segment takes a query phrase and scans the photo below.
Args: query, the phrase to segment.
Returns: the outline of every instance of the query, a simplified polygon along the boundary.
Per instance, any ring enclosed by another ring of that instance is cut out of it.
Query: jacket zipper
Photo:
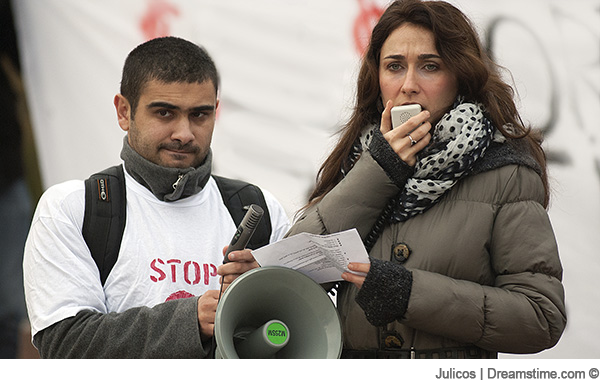
[[[174,182],[172,186],[174,190],[176,190],[178,185],[179,185],[179,184],[183,177],[183,174],[179,174],[178,177],[178,178],[175,183]]]

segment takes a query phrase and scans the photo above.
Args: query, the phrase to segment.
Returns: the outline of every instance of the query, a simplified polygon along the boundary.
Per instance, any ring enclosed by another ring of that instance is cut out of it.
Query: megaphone
[[[338,313],[331,299],[322,287],[306,275],[292,269],[281,267],[260,267],[244,273],[231,284],[222,295],[216,310],[215,324],[216,358],[279,358],[283,359],[304,358],[339,358],[342,350],[342,329]]]

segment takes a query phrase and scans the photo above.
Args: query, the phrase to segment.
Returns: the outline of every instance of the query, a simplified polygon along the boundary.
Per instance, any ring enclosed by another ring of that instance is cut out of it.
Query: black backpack
[[[101,281],[103,285],[117,260],[126,221],[126,194],[124,173],[122,164],[104,170],[89,177],[85,182],[85,209],[82,233],[100,272]],[[213,175],[226,206],[236,226],[240,224],[250,204],[258,204],[265,212],[256,230],[248,244],[248,248],[257,249],[269,243],[272,228],[268,209],[262,191],[256,186],[242,181],[230,179]]]

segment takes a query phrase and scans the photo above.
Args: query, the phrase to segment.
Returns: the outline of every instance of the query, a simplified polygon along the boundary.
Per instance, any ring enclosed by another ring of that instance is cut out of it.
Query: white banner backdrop
[[[213,143],[215,173],[254,182],[271,191],[281,201],[291,217],[305,202],[319,167],[335,140],[335,134],[350,112],[359,57],[370,29],[386,4],[386,0],[187,0],[19,0],[14,3],[24,74],[44,187],[73,178],[86,178],[89,174],[120,162],[119,156],[123,134],[117,123],[112,101],[119,88],[120,72],[127,53],[145,40],[162,35],[177,35],[205,46],[216,62],[222,77],[221,102]],[[504,0],[454,0],[455,4],[470,16],[499,63],[511,71],[525,119],[544,129],[554,192],[550,212],[561,251],[569,320],[567,329],[557,347],[537,355],[501,357],[600,358],[600,310],[600,257],[597,253],[600,241],[600,0]]]

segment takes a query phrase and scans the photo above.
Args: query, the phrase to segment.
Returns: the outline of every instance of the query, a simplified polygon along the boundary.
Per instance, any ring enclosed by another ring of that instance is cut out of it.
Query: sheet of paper
[[[254,257],[261,266],[282,266],[296,270],[310,277],[318,283],[322,283],[342,280],[341,273],[348,271],[347,267],[350,262],[369,263],[368,255],[356,229],[345,231],[328,235],[318,235],[307,233],[298,234],[253,251]]]

